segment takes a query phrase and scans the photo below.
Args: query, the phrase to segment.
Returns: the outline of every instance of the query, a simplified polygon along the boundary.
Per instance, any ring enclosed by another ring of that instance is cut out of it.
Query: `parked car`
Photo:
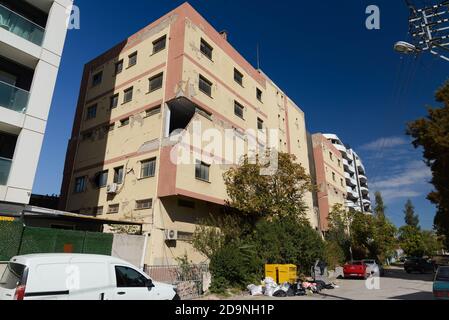
[[[367,272],[372,275],[376,275],[383,276],[384,274],[384,268],[379,264],[378,264],[376,260],[372,259],[364,259],[366,260],[362,260],[367,266]]]
[[[407,273],[418,272],[422,273],[431,272],[435,272],[435,267],[434,263],[430,260],[422,258],[410,258],[405,261],[404,265],[404,269]]]
[[[449,266],[442,266],[438,268],[434,281],[433,288],[433,294],[436,299],[449,300]]]
[[[134,266],[122,260],[113,257],[96,255],[74,254],[36,254],[15,257],[10,260],[0,279],[0,300],[178,300],[179,297],[174,286],[166,284],[155,282],[147,275]]]
[[[360,278],[367,279],[370,275],[368,268],[368,266],[362,261],[353,261],[353,262],[345,264],[344,268],[343,269],[345,278]]]

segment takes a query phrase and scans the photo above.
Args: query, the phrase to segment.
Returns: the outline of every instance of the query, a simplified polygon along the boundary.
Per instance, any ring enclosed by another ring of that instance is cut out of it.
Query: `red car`
[[[366,279],[369,277],[368,268],[366,264],[362,261],[354,261],[350,263],[347,263],[344,267],[344,277],[347,278],[359,278]]]

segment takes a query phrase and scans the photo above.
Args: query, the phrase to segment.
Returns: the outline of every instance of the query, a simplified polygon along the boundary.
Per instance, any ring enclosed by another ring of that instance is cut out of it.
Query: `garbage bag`
[[[280,289],[284,291],[284,292],[288,292],[288,291],[290,288],[290,284],[287,282],[283,284],[280,286]]]
[[[265,296],[273,296],[273,295],[279,288],[276,283],[272,278],[268,277],[264,280],[265,286]]]
[[[257,286],[253,284],[252,284],[247,287],[252,296],[256,296],[263,295],[263,287],[261,286]]]
[[[281,290],[276,290],[278,291],[274,292],[273,296],[276,297],[283,297],[281,298],[287,297],[287,292],[283,291],[285,290],[279,289]]]

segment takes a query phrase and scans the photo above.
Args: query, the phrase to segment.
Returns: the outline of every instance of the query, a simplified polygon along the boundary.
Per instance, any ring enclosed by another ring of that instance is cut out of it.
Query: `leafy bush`
[[[254,249],[251,245],[247,245],[237,240],[235,243],[229,243],[218,249],[212,257],[210,263],[210,270],[213,276],[211,287],[211,292],[220,294],[224,293],[227,288],[245,288],[248,284],[257,282],[260,274],[260,260]]]

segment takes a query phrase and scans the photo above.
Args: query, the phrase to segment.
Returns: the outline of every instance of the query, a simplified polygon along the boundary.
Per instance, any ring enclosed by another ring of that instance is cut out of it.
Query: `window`
[[[26,267],[25,265],[13,263],[8,263],[2,274],[0,278],[0,288],[10,290],[14,290],[16,289],[18,285],[23,285],[26,283],[22,283],[24,279],[24,275]]]
[[[147,200],[142,200],[136,201],[136,205],[135,209],[137,210],[141,210],[150,209],[152,208],[152,199],[145,199]]]
[[[344,187],[344,183],[343,179],[340,179],[341,185],[343,187]]]
[[[200,49],[201,53],[208,57],[208,58],[212,60],[213,50],[212,46],[207,43],[204,39],[201,39]]]
[[[236,82],[242,86],[243,86],[243,74],[236,69],[234,69],[234,78],[235,82]]]
[[[113,109],[117,107],[118,106],[119,98],[119,94],[116,94],[110,98],[110,109]]]
[[[115,214],[119,213],[119,204],[111,204],[113,205],[109,205],[107,214]]]
[[[96,86],[100,84],[101,84],[103,75],[103,72],[102,71],[97,73],[93,76],[92,82],[92,86]]]
[[[338,166],[341,167],[341,161],[342,160],[338,159]]]
[[[235,115],[236,115],[241,118],[244,119],[244,107],[236,101],[234,103],[234,111]]]
[[[183,199],[179,199],[178,201],[178,205],[179,207],[183,207],[193,209],[195,209],[195,203],[192,201],[185,200]]]
[[[329,156],[332,161],[333,161],[333,153],[331,152],[329,152]]]
[[[132,101],[133,97],[133,87],[131,87],[127,89],[124,92],[124,98],[123,102],[124,104]]]
[[[137,52],[132,53],[128,58],[129,58],[128,68],[129,68],[137,64]]]
[[[129,125],[130,121],[130,118],[127,118],[120,121],[120,126],[123,127]]]
[[[199,87],[200,91],[201,91],[209,96],[213,95],[212,94],[212,83],[204,77],[201,74],[199,77]]]
[[[336,181],[336,175],[333,171],[332,173],[332,177],[333,181]]]
[[[153,177],[155,176],[156,166],[156,158],[152,158],[154,159],[146,160],[141,162],[141,171],[140,178],[144,178]]]
[[[124,167],[122,166],[123,167],[118,167],[114,169],[114,178],[113,182],[116,184],[121,184],[123,183],[123,179]]]
[[[262,102],[262,95],[263,95],[262,91],[258,88],[256,88],[256,96],[259,101]]]
[[[85,177],[79,177],[75,179],[75,187],[74,192],[77,193],[83,193],[86,189],[86,185],[87,177],[83,176]]]
[[[153,42],[153,54],[155,54],[165,49],[166,47],[166,35],[164,35],[164,36],[158,39]]]
[[[115,268],[117,288],[144,288],[149,287],[150,280],[145,277],[137,271],[128,267],[120,266],[116,266]]]
[[[86,120],[90,120],[95,118],[97,113],[97,105],[93,105],[93,106],[88,107],[86,115]]]
[[[204,181],[209,181],[209,177],[210,165],[207,164],[201,161],[197,161],[196,163],[195,174],[196,179],[198,179]]]
[[[149,79],[149,92],[152,92],[162,88],[163,82],[163,73],[161,73]]]
[[[123,60],[121,60],[115,64],[115,75],[116,75],[120,74],[123,70]]]
[[[96,174],[95,179],[95,185],[99,188],[101,188],[106,187],[108,179],[108,171],[106,170],[107,171],[103,171]]]
[[[94,216],[98,216],[103,214],[104,207],[102,206],[98,206],[100,207],[95,207],[93,210],[93,212]]]
[[[258,130],[263,130],[264,128],[264,121],[262,119],[258,118],[257,120],[257,124]]]
[[[146,114],[145,115],[146,117],[150,117],[154,115],[159,114],[161,111],[161,106],[160,106],[146,110]]]

